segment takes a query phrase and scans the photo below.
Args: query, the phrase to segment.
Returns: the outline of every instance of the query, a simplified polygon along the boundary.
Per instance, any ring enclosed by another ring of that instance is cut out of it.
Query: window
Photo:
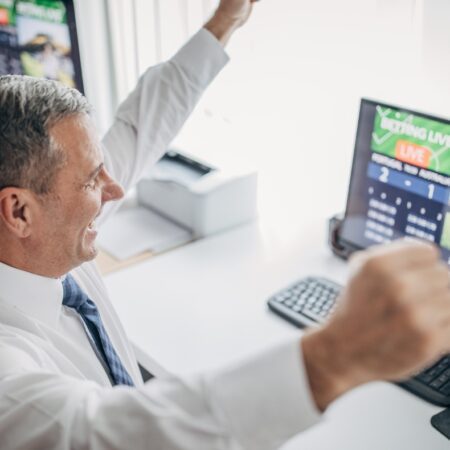
[[[150,66],[167,59],[193,34],[198,30],[214,8],[216,3],[214,0],[108,0],[107,5],[111,31],[113,55],[115,70],[118,101],[122,100],[134,86],[138,77]]]

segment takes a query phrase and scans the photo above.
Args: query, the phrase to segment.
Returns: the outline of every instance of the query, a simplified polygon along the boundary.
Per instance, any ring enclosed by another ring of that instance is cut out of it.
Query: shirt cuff
[[[219,73],[229,60],[229,57],[220,43],[213,34],[204,28],[201,28],[175,55],[172,60],[176,63],[202,86],[209,84],[214,77]],[[204,55],[208,55],[207,59]]]
[[[299,338],[286,342],[244,363],[212,375],[206,382],[212,401],[212,407],[219,418],[245,449],[252,450],[265,450],[277,448],[294,435],[317,423],[321,417],[312,397],[304,365]]]

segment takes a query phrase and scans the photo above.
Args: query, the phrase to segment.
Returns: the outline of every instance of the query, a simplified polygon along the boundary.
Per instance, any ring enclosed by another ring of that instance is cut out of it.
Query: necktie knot
[[[62,282],[63,288],[63,305],[77,310],[78,311],[89,301],[88,297],[82,290],[71,275],[69,273]]]

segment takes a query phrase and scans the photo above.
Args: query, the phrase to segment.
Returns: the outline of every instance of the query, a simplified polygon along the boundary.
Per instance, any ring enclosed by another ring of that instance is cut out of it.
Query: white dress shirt
[[[88,339],[81,318],[71,309],[62,306],[62,280],[42,277],[0,263],[0,449],[76,449],[229,450],[233,449],[264,450],[275,449],[291,436],[317,422],[320,416],[311,398],[302,360],[298,338],[228,369],[195,377],[157,379],[144,384],[141,379],[133,349],[110,302],[104,285],[94,262],[88,262],[71,272],[82,288],[97,305],[105,327],[119,357],[135,382],[136,387],[112,386]],[[114,124],[104,139],[106,164],[112,175],[128,189],[137,181],[142,171],[156,162],[186,119],[203,91],[228,60],[221,46],[209,32],[202,29],[169,61],[146,71],[134,92],[119,108]],[[104,210],[103,220],[114,211],[114,206]]]

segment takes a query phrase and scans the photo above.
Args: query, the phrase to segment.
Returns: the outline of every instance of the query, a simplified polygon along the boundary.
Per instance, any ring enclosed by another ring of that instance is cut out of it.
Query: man
[[[0,275],[0,440],[2,449],[19,448],[67,449],[71,448],[187,450],[240,449],[262,450],[275,449],[286,439],[319,421],[320,414],[334,399],[358,385],[376,379],[398,380],[407,376],[450,350],[450,306],[449,275],[435,248],[421,243],[400,243],[366,252],[355,259],[353,274],[336,313],[326,326],[225,370],[185,379],[158,379],[142,383],[135,357],[95,266],[97,224],[112,213],[112,202],[137,181],[141,172],[160,157],[205,88],[227,61],[221,46],[250,15],[252,0],[222,0],[212,20],[168,62],[149,70],[120,109],[101,147],[89,116],[89,106],[81,94],[50,81],[18,77],[0,77]]]

